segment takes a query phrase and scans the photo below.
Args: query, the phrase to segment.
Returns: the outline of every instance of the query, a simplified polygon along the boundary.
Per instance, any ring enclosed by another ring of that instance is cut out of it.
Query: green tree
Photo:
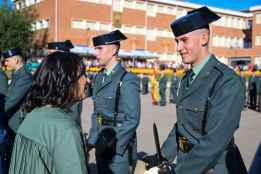
[[[15,47],[20,47],[25,55],[28,55],[32,47],[32,43],[33,33],[31,25],[35,18],[34,12],[30,9],[28,8],[21,10],[15,10],[9,7],[4,3],[0,9],[0,50],[4,50],[9,49]]]

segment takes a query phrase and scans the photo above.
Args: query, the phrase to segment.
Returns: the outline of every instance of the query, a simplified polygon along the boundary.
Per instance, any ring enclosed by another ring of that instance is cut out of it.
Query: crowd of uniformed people
[[[246,80],[238,75],[230,68],[220,62],[208,50],[208,44],[210,35],[209,24],[221,18],[205,6],[190,12],[185,16],[174,21],[171,25],[177,44],[177,49],[181,56],[184,64],[190,64],[189,68],[182,77],[177,74],[177,70],[173,68],[172,77],[166,76],[164,64],[159,66],[159,71],[154,71],[152,75],[143,74],[139,77],[125,68],[117,57],[121,42],[128,38],[118,30],[93,37],[96,59],[102,68],[99,72],[91,76],[86,73],[86,67],[82,59],[79,55],[69,52],[73,46],[70,41],[48,43],[48,54],[43,60],[32,76],[27,70],[25,64],[26,59],[19,48],[12,48],[0,52],[4,62],[1,66],[7,66],[13,70],[11,82],[1,67],[0,72],[0,174],[83,174],[90,173],[88,164],[89,152],[95,150],[97,174],[123,174],[134,173],[137,162],[137,142],[136,131],[139,125],[141,112],[140,93],[145,95],[151,92],[152,104],[164,106],[169,102],[176,104],[177,112],[177,120],[160,150],[158,149],[157,154],[147,155],[141,159],[147,164],[145,173],[178,174],[242,174],[248,173],[239,151],[234,141],[234,133],[239,126],[241,111],[247,106],[255,110],[261,110],[261,78],[254,75]],[[81,129],[81,116],[83,101],[87,97],[92,97],[94,108],[91,118],[91,127],[87,138]],[[260,153],[258,150],[256,160],[251,167],[251,174],[260,173]],[[176,157],[176,164],[171,164]]]

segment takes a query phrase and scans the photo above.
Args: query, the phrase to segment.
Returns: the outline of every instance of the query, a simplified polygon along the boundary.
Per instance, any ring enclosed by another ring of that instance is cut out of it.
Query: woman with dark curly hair
[[[24,110],[28,113],[19,128],[15,139],[9,174],[85,174],[87,173],[85,160],[82,145],[79,126],[75,122],[69,113],[72,105],[85,97],[84,89],[86,82],[85,71],[85,67],[80,58],[75,54],[63,52],[54,52],[46,57],[38,69],[35,75],[32,87],[26,98],[24,105]]]

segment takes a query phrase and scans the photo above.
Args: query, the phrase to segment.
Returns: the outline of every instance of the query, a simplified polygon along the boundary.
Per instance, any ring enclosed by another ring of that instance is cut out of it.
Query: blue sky
[[[0,0],[0,7],[2,5],[3,1],[4,0]],[[9,3],[11,3],[11,0],[8,0]]]
[[[184,0],[186,1],[199,4],[222,8],[234,10],[245,10],[249,9],[249,7],[257,5],[261,5],[261,0]],[[0,0],[0,5],[2,4],[3,0]],[[9,2],[11,1],[9,0],[8,0]]]
[[[198,4],[207,5],[215,7],[228,9],[235,10],[247,10],[252,6],[261,5],[261,0],[186,0],[186,1]]]

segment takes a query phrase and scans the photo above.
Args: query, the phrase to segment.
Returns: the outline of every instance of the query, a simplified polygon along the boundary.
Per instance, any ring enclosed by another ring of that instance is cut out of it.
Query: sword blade
[[[160,145],[158,133],[157,127],[155,123],[153,125],[153,132],[155,144],[157,156],[158,158],[159,165],[164,161],[163,158],[160,147]]]

